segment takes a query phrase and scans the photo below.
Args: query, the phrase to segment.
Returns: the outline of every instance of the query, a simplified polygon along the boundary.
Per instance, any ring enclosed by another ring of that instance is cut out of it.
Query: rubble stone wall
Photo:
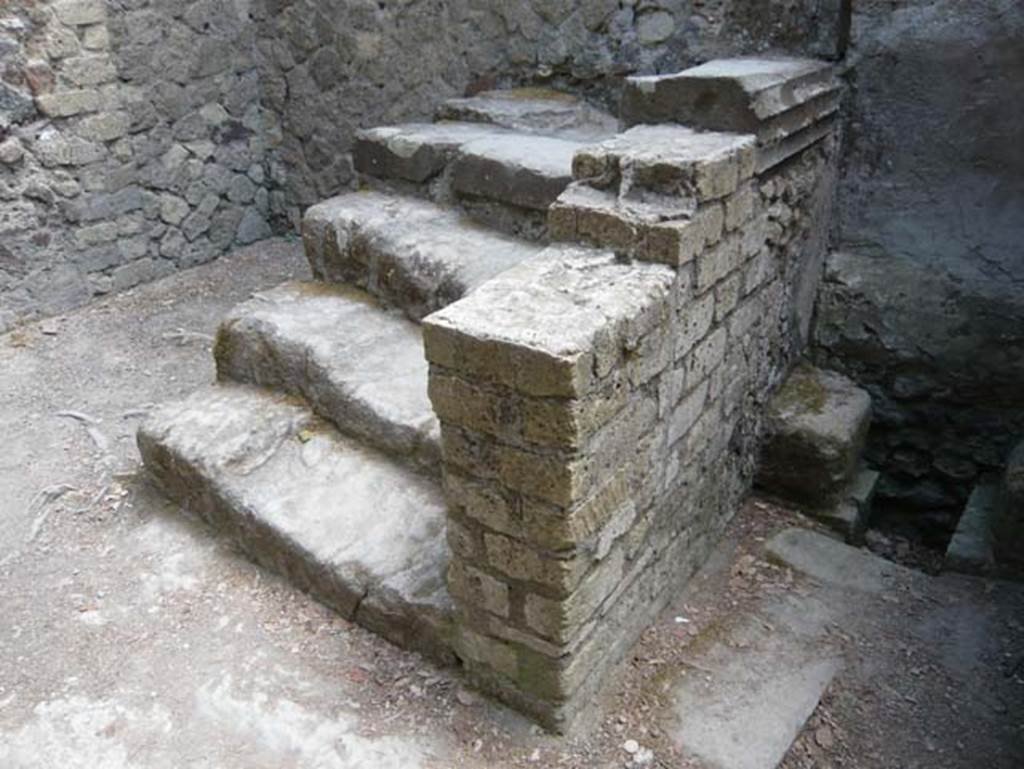
[[[691,223],[701,240],[648,241],[643,261],[629,261],[607,252],[560,246],[506,273],[424,322],[431,399],[441,421],[452,562],[448,583],[459,607],[460,654],[479,685],[556,730],[567,729],[642,631],[704,560],[751,484],[757,458],[764,401],[804,347],[805,318],[815,287],[802,285],[807,274],[820,274],[827,217],[819,216],[834,192],[835,141],[829,138],[762,176],[701,207]]]
[[[837,215],[840,253],[833,258],[822,294],[815,348],[821,365],[842,370],[871,391],[875,406],[868,458],[883,472],[877,502],[943,547],[973,486],[985,475],[999,471],[1016,439],[1024,434],[1024,157],[1024,143],[1020,140],[1024,83],[1024,6],[1016,0],[908,0],[895,5],[887,0],[865,0],[854,5],[845,118],[847,139]]]
[[[254,54],[254,30],[242,3],[197,0],[177,3],[158,0],[23,0],[0,9],[0,333],[22,319],[59,312],[99,296],[210,260],[233,246],[269,236],[265,130],[259,105],[259,75]]]

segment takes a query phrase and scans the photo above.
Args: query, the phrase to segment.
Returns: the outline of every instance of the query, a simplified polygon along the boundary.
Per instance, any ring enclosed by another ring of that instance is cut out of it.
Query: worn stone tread
[[[614,116],[589,104],[575,95],[543,88],[520,88],[482,92],[472,97],[447,100],[437,109],[436,117],[440,120],[469,121],[496,125],[515,130],[585,140],[592,140],[612,135],[617,131],[618,121]]]
[[[538,253],[542,247],[482,227],[458,212],[427,201],[376,192],[356,192],[332,198],[308,209],[303,222],[303,240],[313,273],[320,280],[345,283],[360,287],[417,320],[455,301],[488,280]]]
[[[448,559],[445,503],[438,483],[344,437],[295,398],[244,385],[216,385],[156,409],[139,430],[138,443],[147,471],[168,496],[232,536],[255,561],[280,573],[346,617],[376,631],[397,644],[447,660],[452,608],[444,577]]]
[[[827,536],[801,528],[789,528],[773,536],[766,545],[766,551],[774,559],[820,582],[836,587],[853,589],[868,593],[881,593],[895,578],[908,573],[905,568],[860,549],[838,542]]]
[[[473,140],[463,144],[452,166],[452,185],[455,192],[462,195],[469,195],[527,209],[546,210],[572,181],[573,159],[577,150],[585,145],[581,142],[563,138],[515,133],[504,133]]]
[[[405,457],[436,472],[439,460],[439,427],[427,395],[428,373],[419,326],[399,315],[385,310],[370,296],[353,288],[312,283],[290,282],[260,294],[233,309],[221,325],[215,348],[218,378],[268,387],[303,397],[317,414],[334,423],[342,432],[355,436],[382,450]]]

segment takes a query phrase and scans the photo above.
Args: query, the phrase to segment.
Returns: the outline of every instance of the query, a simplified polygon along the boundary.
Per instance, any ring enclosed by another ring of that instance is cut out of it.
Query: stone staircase
[[[789,359],[786,323],[760,320],[788,310],[794,208],[829,165],[836,85],[829,67],[812,61],[742,60],[682,76],[638,78],[626,87],[623,131],[615,118],[570,95],[532,89],[487,93],[442,104],[436,122],[374,128],[360,133],[353,152],[362,188],[311,207],[303,219],[303,242],[316,282],[293,282],[255,296],[225,318],[215,345],[217,384],[153,412],[137,436],[146,469],[165,493],[238,541],[251,558],[289,578],[347,618],[444,663],[462,662],[475,683],[556,730],[565,729],[679,581],[697,567],[749,482],[747,465],[716,462],[743,417],[740,400],[768,388]],[[688,87],[731,94],[712,131],[677,95]],[[731,108],[744,127],[720,134]]]

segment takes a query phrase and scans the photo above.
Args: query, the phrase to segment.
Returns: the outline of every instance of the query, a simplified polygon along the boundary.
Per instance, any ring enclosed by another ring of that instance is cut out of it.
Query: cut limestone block
[[[970,574],[982,574],[991,570],[995,564],[993,545],[993,528],[995,521],[999,490],[996,483],[977,485],[969,498],[953,536],[947,548],[944,564],[946,570]]]
[[[620,196],[617,191],[597,189],[582,182],[573,182],[548,211],[548,234],[552,240],[586,243],[601,248],[607,248],[630,258],[679,266],[690,262],[707,247],[717,243],[722,234],[725,220],[723,205],[715,204],[692,211],[692,207],[677,200],[649,196],[645,199]]]
[[[999,561],[1024,567],[1024,442],[1021,442],[1010,454],[1001,482],[995,525],[994,547]]]
[[[436,117],[440,120],[468,121],[492,124],[521,131],[585,140],[592,140],[612,135],[617,131],[618,121],[614,116],[592,106],[574,95],[543,88],[521,88],[483,92],[473,97],[448,100],[438,109]]]
[[[452,167],[452,185],[455,193],[487,199],[522,208],[544,210],[559,196],[572,180],[573,156],[582,143],[561,138],[510,133],[499,134],[465,143]]]
[[[871,416],[871,400],[869,394],[841,375],[803,364],[796,367],[769,403],[765,415],[765,436],[757,484],[770,493],[820,511],[841,502],[854,476],[866,438]]]
[[[636,127],[605,141],[583,147],[576,153],[573,163],[573,177],[596,188],[617,190],[620,197],[646,198],[651,197],[674,202],[681,213],[692,213],[700,202],[718,199],[735,192],[740,184],[754,173],[755,141],[753,136],[727,133],[700,132],[674,125],[644,125]]]
[[[347,287],[295,282],[266,291],[232,310],[219,329],[215,351],[219,379],[258,385],[304,397],[316,413],[334,423],[342,431],[387,452],[409,458],[436,473],[439,459],[439,428],[427,395],[428,370],[419,327],[400,315],[386,312],[371,296]]]
[[[356,170],[375,177],[397,179],[417,183],[422,183],[441,173],[451,161],[461,146],[473,140],[503,135],[508,132],[490,126],[473,123],[453,123],[431,124],[418,123],[379,127],[358,132],[353,152],[353,159]]]
[[[244,385],[204,388],[183,401],[167,404],[152,414],[139,431],[138,443],[147,471],[168,496],[230,535],[255,561],[282,574],[346,617],[377,632],[395,643],[448,661],[452,609],[445,582],[447,560],[445,503],[438,484],[348,440],[293,399]]]
[[[833,67],[826,62],[804,59],[752,57],[714,60],[675,74],[629,77],[623,95],[622,120],[628,126],[644,123],[675,122],[704,129],[756,133],[767,121],[837,89]]]
[[[838,542],[831,538],[805,529],[789,528],[773,536],[766,545],[766,551],[771,558],[829,586],[875,594],[882,593],[894,582],[911,573],[907,569],[870,553]]]
[[[841,88],[831,64],[813,60],[781,58],[738,58],[712,61],[676,74],[628,78],[623,97],[622,118],[625,125],[677,122],[695,128],[756,134],[759,146],[757,168],[759,175],[825,137],[833,130],[840,105]]]
[[[540,247],[484,228],[454,211],[426,201],[372,192],[359,192],[335,197],[308,209],[303,221],[304,247],[315,277],[325,281],[348,283],[364,289],[417,320],[458,299],[480,284],[539,252]]]

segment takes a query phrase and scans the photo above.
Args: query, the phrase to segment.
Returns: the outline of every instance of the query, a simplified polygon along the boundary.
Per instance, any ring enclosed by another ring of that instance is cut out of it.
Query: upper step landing
[[[612,115],[590,104],[576,95],[545,88],[515,88],[513,89],[485,91],[472,97],[451,99],[443,103],[436,112],[436,119],[442,121],[459,121],[490,124],[521,132],[541,134],[582,141],[600,140],[617,133],[619,121]]]
[[[490,278],[538,253],[542,247],[486,229],[458,211],[423,200],[373,192],[358,192],[338,196],[309,208],[303,220],[303,243],[315,277],[324,281],[346,283],[366,290],[389,305],[400,308],[415,321],[455,301]]]
[[[624,124],[675,122],[696,128],[757,134],[759,144],[758,173],[763,173],[824,137],[831,131],[840,105],[841,87],[831,64],[815,60],[784,58],[748,57],[716,60],[674,74],[630,77],[624,90],[621,115]]]

